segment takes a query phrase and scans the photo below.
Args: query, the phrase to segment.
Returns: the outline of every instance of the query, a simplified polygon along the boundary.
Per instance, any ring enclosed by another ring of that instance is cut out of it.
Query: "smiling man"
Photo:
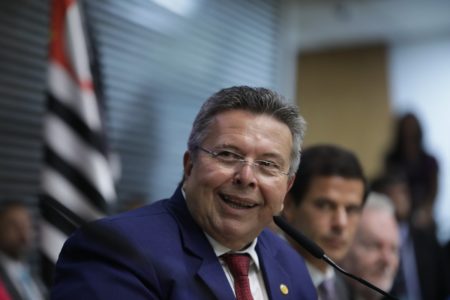
[[[366,182],[361,165],[353,153],[343,148],[331,145],[318,145],[307,148],[303,152],[300,167],[292,187],[287,196],[283,214],[288,222],[319,245],[332,260],[339,261],[345,256],[353,240],[359,222],[366,191]],[[308,268],[319,295],[319,300],[334,299],[332,300],[348,299],[348,290],[342,278],[336,275],[333,269],[322,260],[315,258],[293,241],[289,240],[295,249],[306,259]]]
[[[281,97],[266,88],[232,87],[218,92],[206,101],[195,119],[183,160],[184,168],[183,181],[172,197],[148,206],[95,223],[77,232],[64,246],[57,265],[55,285],[52,290],[52,299],[236,299],[240,300],[261,299],[318,299],[315,290],[303,260],[290,246],[265,227],[271,223],[273,215],[280,214],[285,197],[293,182],[300,159],[300,147],[304,131],[304,122],[293,106],[283,103]]]

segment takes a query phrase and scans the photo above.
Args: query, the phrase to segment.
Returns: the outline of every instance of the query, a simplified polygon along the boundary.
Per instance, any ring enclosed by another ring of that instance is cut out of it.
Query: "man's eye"
[[[362,244],[364,245],[362,246],[364,246],[366,250],[375,250],[379,248],[377,244],[374,242],[366,242]]]
[[[216,157],[224,161],[235,161],[243,159],[241,158],[243,157],[233,152],[225,150],[220,151],[216,152]]]
[[[276,170],[280,170],[280,166],[277,164],[271,161],[259,160],[261,161],[257,161],[257,164],[262,167],[268,169]]]
[[[334,208],[332,204],[333,203],[331,203],[327,201],[316,201],[315,204],[316,207],[322,210],[332,210]]]

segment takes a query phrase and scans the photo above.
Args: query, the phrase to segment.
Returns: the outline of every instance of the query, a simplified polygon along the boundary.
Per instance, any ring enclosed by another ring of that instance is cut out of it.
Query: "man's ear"
[[[185,177],[189,177],[191,173],[193,167],[193,163],[191,153],[188,151],[187,150],[184,154],[183,158],[184,174]]]
[[[296,177],[294,174],[293,176],[289,176],[287,184],[287,191],[289,191],[292,187],[294,183],[294,181]]]

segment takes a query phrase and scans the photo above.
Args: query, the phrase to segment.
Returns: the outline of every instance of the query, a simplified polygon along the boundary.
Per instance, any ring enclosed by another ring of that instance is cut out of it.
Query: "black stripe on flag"
[[[49,195],[41,195],[40,207],[42,216],[46,221],[60,230],[67,236],[73,233],[77,228],[83,224],[83,220],[78,216]]]
[[[106,212],[108,207],[105,199],[97,189],[86,178],[81,172],[61,158],[60,156],[49,147],[46,144],[44,147],[44,155],[45,163],[49,166],[56,170],[59,174],[63,176],[81,192],[82,192],[92,205],[98,208],[101,212]]]
[[[81,118],[68,107],[63,103],[53,96],[52,93],[48,93],[47,102],[47,110],[57,116],[71,128],[82,139],[88,144],[106,157],[107,155],[106,142],[104,133],[98,133],[91,130]]]

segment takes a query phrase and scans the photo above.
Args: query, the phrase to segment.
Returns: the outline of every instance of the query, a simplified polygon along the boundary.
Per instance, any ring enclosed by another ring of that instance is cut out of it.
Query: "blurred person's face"
[[[0,248],[3,253],[14,259],[20,259],[30,247],[33,235],[31,216],[26,208],[21,206],[12,206],[3,212],[0,217]]]
[[[326,254],[334,260],[341,260],[347,252],[353,239],[360,217],[364,191],[364,185],[362,181],[358,179],[347,179],[340,176],[318,176],[313,178],[307,192],[299,205],[296,205],[292,199],[288,198],[284,212],[288,222],[315,242],[324,250]],[[294,244],[298,251],[303,252],[310,263],[323,270],[325,265],[322,261],[318,260],[307,254],[304,251],[300,246]]]
[[[403,121],[402,128],[402,132],[404,139],[405,137],[405,142],[410,140],[413,141],[418,139],[419,135],[419,125],[417,119],[413,117],[409,116],[410,117],[406,117]]]
[[[183,187],[186,194],[186,200],[190,211],[194,218],[206,233],[223,245],[234,250],[241,249],[251,242],[272,220],[273,215],[277,214],[281,211],[286,193],[292,184],[294,178],[281,174],[274,176],[267,176],[258,167],[247,164],[243,164],[232,167],[222,165],[218,160],[202,150],[195,153],[186,152],[184,159],[185,178]],[[292,145],[292,135],[287,125],[267,115],[256,115],[240,110],[233,110],[218,114],[210,127],[209,134],[200,146],[206,149],[217,152],[230,151],[244,157],[248,161],[262,160],[274,162],[285,172],[289,170]]]
[[[401,130],[401,137],[405,153],[406,154],[410,153],[417,154],[417,151],[421,148],[420,126],[417,119],[411,116],[408,116],[403,119]]]
[[[398,268],[399,260],[399,235],[397,223],[392,215],[387,212],[371,209],[363,212],[359,228],[355,237],[354,243],[350,249],[348,254],[343,263],[347,270],[354,274],[363,278],[385,291],[389,291],[391,287]]]

